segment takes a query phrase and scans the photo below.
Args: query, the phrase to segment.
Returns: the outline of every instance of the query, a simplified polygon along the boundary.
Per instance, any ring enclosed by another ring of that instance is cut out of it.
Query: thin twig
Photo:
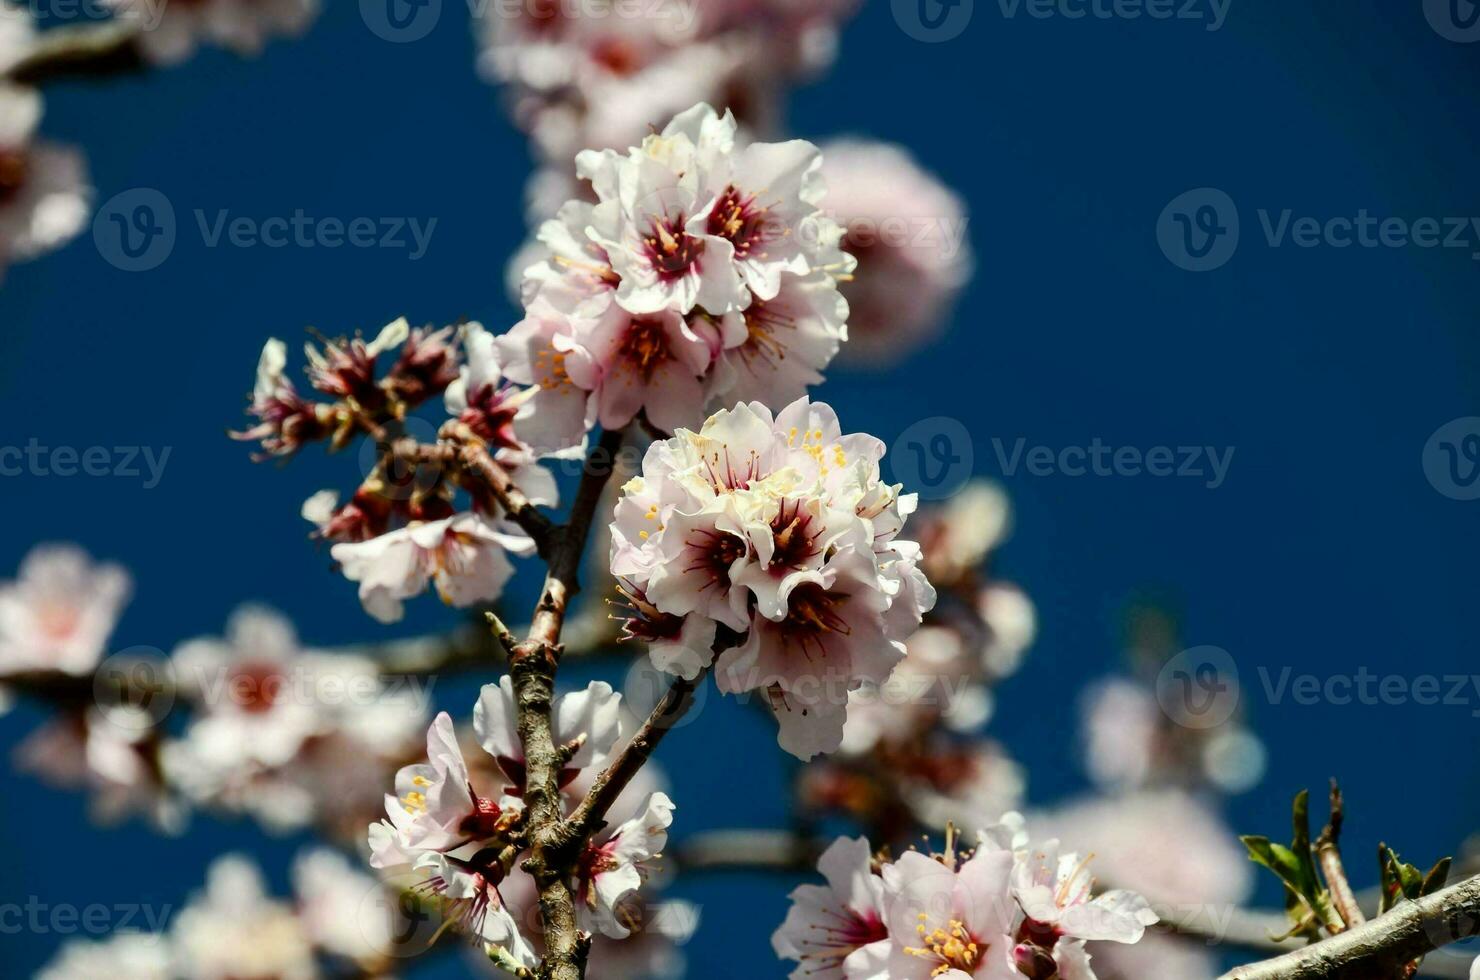
[[[35,85],[71,78],[110,77],[142,71],[148,66],[138,42],[140,27],[135,24],[113,21],[94,24],[65,26],[42,32],[31,45],[31,51],[11,68],[5,77],[16,84]]]
[[[707,676],[707,666],[692,680],[677,678],[621,752],[596,779],[585,798],[566,822],[565,832],[583,840],[602,827],[607,812],[635,775],[647,761],[667,733],[692,705],[694,692]]]
[[[1365,923],[1366,919],[1348,880],[1340,852],[1339,843],[1344,816],[1342,796],[1336,780],[1332,778],[1330,796],[1330,819],[1315,843],[1316,856],[1332,896],[1333,902],[1347,929]]]
[[[1480,934],[1480,875],[1433,894],[1401,904],[1389,912],[1328,939],[1270,960],[1235,969],[1220,980],[1361,980],[1399,976],[1405,964],[1449,944]]]

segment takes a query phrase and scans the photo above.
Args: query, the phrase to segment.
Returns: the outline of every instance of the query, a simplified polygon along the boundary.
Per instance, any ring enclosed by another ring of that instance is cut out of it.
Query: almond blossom
[[[743,144],[734,117],[702,103],[678,114],[666,127],[625,152],[586,150],[577,156],[577,170],[594,191],[597,203],[569,202],[539,230],[542,258],[526,270],[521,291],[526,317],[496,343],[505,374],[516,383],[539,387],[515,423],[524,438],[547,451],[575,444],[594,424],[617,429],[640,415],[663,432],[699,424],[709,403],[755,397],[790,402],[816,382],[846,335],[847,308],[835,283],[852,265],[838,248],[840,230],[820,212],[824,194],[817,148],[803,141]]]
[[[827,886],[803,884],[790,893],[791,906],[785,921],[772,937],[772,945],[779,958],[794,960],[800,964],[791,972],[791,980],[854,980],[886,976],[885,969],[891,947],[885,920],[883,880],[874,868],[872,851],[865,838],[839,838],[823,852],[817,864]]]
[[[505,531],[479,513],[465,512],[438,520],[416,522],[360,542],[340,542],[330,550],[347,578],[359,583],[359,595],[366,612],[383,623],[398,622],[404,615],[403,601],[422,593],[433,583],[444,603],[462,608],[498,598],[514,569],[506,554],[529,555],[535,551],[534,541],[524,534]]]
[[[169,945],[162,936],[135,932],[120,931],[100,940],[69,940],[50,963],[35,975],[35,980],[173,980],[175,974],[171,968],[171,953]]]
[[[1032,847],[1022,815],[1014,813],[979,831],[977,847],[963,851],[954,828],[947,828],[944,853],[906,852],[894,861],[872,856],[867,840],[840,838],[823,853],[819,865],[828,886],[803,885],[792,893],[792,909],[772,940],[778,956],[799,962],[792,978],[817,977],[827,980],[920,980],[943,977],[959,980],[976,977],[1091,980],[1095,977],[1081,932],[1127,944],[1139,943],[1146,926],[1158,921],[1139,895],[1123,891],[1092,900],[1083,886],[1082,861],[1049,876],[1059,887],[1047,896],[1052,913],[1044,909],[1039,859],[1058,846]]]
[[[173,920],[172,937],[177,971],[193,980],[230,980],[241,977],[272,977],[278,980],[314,980],[319,974],[311,941],[290,905],[269,897],[259,869],[244,856],[232,854],[218,859],[208,869],[205,891],[195,895]]]
[[[635,897],[667,843],[667,831],[672,822],[673,803],[666,794],[659,792],[651,795],[635,815],[608,832],[599,835],[588,843],[579,863],[577,895],[583,917],[603,934],[616,939],[626,939],[633,931],[632,913],[624,906]]]
[[[966,234],[968,218],[961,198],[924,169],[901,147],[879,142],[847,139],[824,144],[822,173],[828,182],[827,213],[846,229],[844,247],[857,258],[857,273],[841,287],[852,311],[847,358],[882,365],[928,342],[971,275],[973,262]]]
[[[121,567],[111,564],[95,564],[81,548],[66,544],[35,546],[23,560],[15,580],[0,584],[0,675],[33,670],[52,670],[75,675],[89,674],[103,658],[108,640],[131,591],[131,579]]]
[[[92,195],[83,159],[77,151],[34,140],[35,132],[42,113],[41,96],[35,91],[0,82],[0,275],[8,262],[29,259],[58,247],[77,235],[88,222]],[[8,22],[12,15],[0,15],[0,23]]]
[[[684,429],[648,448],[641,475],[625,485],[612,528],[611,566],[632,609],[627,635],[666,641],[653,660],[658,667],[692,679],[711,660],[710,652],[682,639],[696,617],[725,628],[734,638],[715,663],[718,688],[727,693],[764,690],[779,722],[781,745],[801,759],[839,748],[850,691],[867,682],[882,683],[904,654],[903,642],[934,602],[934,593],[918,569],[912,545],[896,538],[916,500],[878,477],[883,445],[868,435],[843,435],[831,408],[801,399],[776,416],[756,402],[712,415],[699,432]]]
[[[593,681],[582,691],[559,695],[551,708],[553,738],[557,745],[574,747],[561,777],[562,784],[569,783],[584,769],[604,765],[622,732],[621,696],[605,681]],[[474,714],[474,729],[481,745],[495,761],[515,787],[522,787],[525,777],[524,748],[517,727],[517,706],[512,679],[506,675],[498,683],[483,686]]]

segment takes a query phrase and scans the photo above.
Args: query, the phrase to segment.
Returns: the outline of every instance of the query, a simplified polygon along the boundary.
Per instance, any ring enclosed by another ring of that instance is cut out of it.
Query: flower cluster
[[[507,376],[537,389],[520,418],[524,438],[535,445],[555,450],[578,442],[593,425],[618,428],[639,417],[663,432],[700,423],[706,406],[754,399],[780,406],[804,394],[846,339],[847,308],[835,280],[852,269],[851,259],[837,247],[840,230],[818,210],[824,195],[818,149],[805,141],[737,145],[735,118],[699,103],[625,153],[587,150],[577,157],[578,170],[594,189],[599,203],[569,202],[538,232],[545,257],[526,268],[522,292],[527,317],[497,342]]]
[[[206,884],[170,922],[168,930],[154,933],[123,931],[103,940],[73,940],[65,944],[53,961],[37,974],[38,980],[221,980],[231,977],[271,977],[283,980],[310,980],[341,975],[346,966],[358,977],[388,976],[398,949],[396,897],[337,852],[321,848],[302,851],[292,867],[296,901],[290,904],[270,896],[259,869],[245,855],[225,855],[208,868]]]
[[[39,92],[0,81],[0,276],[10,262],[30,259],[67,243],[86,225],[92,197],[84,162],[79,152],[35,139],[42,112],[42,100]],[[17,61],[29,50],[32,29],[20,10],[0,5],[0,70]]]
[[[621,148],[641,139],[651,125],[699,101],[733,106],[753,133],[774,129],[788,83],[826,67],[834,59],[838,24],[852,12],[855,0],[746,0],[644,0],[612,3],[588,0],[533,0],[527,3],[486,5],[478,9],[484,47],[479,69],[508,92],[516,121],[531,137],[544,167],[531,184],[534,196],[550,203],[532,208],[542,220],[570,193],[569,160],[584,148]]]
[[[474,710],[473,732],[485,763],[470,769],[449,714],[438,714],[427,734],[427,761],[402,768],[395,778],[395,794],[385,796],[386,818],[370,827],[371,865],[416,891],[442,902],[445,916],[486,947],[495,961],[514,968],[538,964],[537,936],[531,936],[524,913],[532,907],[533,883],[517,869],[524,840],[525,757],[516,724],[517,709],[512,680],[484,686]],[[582,929],[618,942],[655,928],[654,936],[673,936],[672,919],[652,925],[644,920],[639,894],[665,844],[674,806],[666,793],[656,789],[637,802],[626,792],[617,800],[632,816],[587,841],[570,883]],[[559,779],[572,809],[579,791],[609,759],[625,727],[621,697],[605,682],[593,682],[584,690],[557,697],[551,711],[555,743],[568,747],[568,759]]]
[[[485,484],[397,458],[390,443],[402,433],[408,412],[440,394],[466,443],[477,445],[516,480],[533,504],[552,504],[557,499],[554,480],[515,433],[512,421],[530,396],[502,380],[492,335],[476,323],[438,329],[409,327],[404,318],[387,325],[371,342],[357,337],[306,345],[309,384],[332,401],[305,399],[285,374],[286,348],[280,340],[269,340],[262,353],[248,411],[258,422],[234,437],[261,442],[262,458],[291,456],[308,443],[323,441],[335,450],[368,433],[382,443],[375,465],[345,504],[332,489],[314,494],[304,505],[303,516],[317,527],[316,536],[333,543],[331,554],[347,578],[358,583],[364,609],[382,622],[395,622],[403,616],[403,601],[434,585],[443,600],[458,607],[496,599],[514,570],[507,554],[528,555],[536,549],[533,540],[506,521]],[[462,510],[454,503],[459,487],[467,492],[470,503]],[[393,354],[394,360],[382,374],[379,360]]]
[[[692,680],[712,661],[715,647],[726,647],[715,663],[716,680],[722,692],[764,691],[780,725],[780,745],[803,759],[840,748],[850,692],[867,682],[882,683],[904,654],[903,642],[935,602],[935,593],[917,566],[919,547],[897,537],[917,500],[879,478],[884,445],[872,436],[843,433],[830,407],[800,399],[775,416],[758,402],[715,413],[697,432],[684,429],[648,448],[641,475],[625,484],[612,527],[611,566],[631,609],[626,632],[647,642],[655,666]]]
[[[1135,944],[1158,918],[1141,895],[1113,890],[1095,896],[1086,858],[1061,852],[1057,840],[1031,846],[1021,817],[1010,813],[1001,823],[980,831],[975,850],[958,849],[953,831],[948,831],[945,853],[929,855],[911,850],[892,862],[872,855],[866,838],[837,840],[818,863],[827,886],[802,885],[792,893],[792,909],[772,940],[778,956],[799,962],[792,980],[966,980],[970,978],[1095,980],[1084,942],[1093,940]]]

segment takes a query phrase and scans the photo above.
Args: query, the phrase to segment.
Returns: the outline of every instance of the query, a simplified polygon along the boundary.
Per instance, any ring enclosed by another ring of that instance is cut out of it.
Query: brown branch
[[[42,32],[31,46],[32,50],[9,70],[5,77],[11,81],[26,85],[37,85],[58,80],[93,77],[111,77],[143,71],[148,66],[138,42],[140,29],[137,25],[114,21],[94,24],[65,26]]]
[[[389,446],[389,455],[397,460],[415,465],[434,465],[445,469],[452,468],[475,480],[491,494],[508,516],[534,540],[541,556],[548,561],[553,561],[557,526],[537,508],[514,482],[505,468],[493,459],[481,443],[444,441],[433,444],[423,444],[409,438],[395,440]]]
[[[619,754],[596,779],[586,797],[566,822],[562,832],[582,842],[605,824],[605,816],[618,797],[649,758],[667,733],[686,713],[693,703],[693,693],[709,673],[706,666],[693,680],[677,679],[650,713],[648,717]]]
[[[1267,961],[1238,968],[1224,975],[1221,980],[1377,980],[1403,976],[1406,964],[1446,945],[1480,934],[1480,875],[1433,894],[1401,904],[1389,912],[1331,938]]]
[[[568,882],[582,841],[561,832],[564,814],[559,782],[562,749],[554,741],[551,718],[555,677],[561,653],[560,636],[569,602],[579,589],[578,575],[582,556],[601,496],[612,471],[611,461],[623,442],[623,430],[607,431],[589,453],[582,479],[567,524],[550,536],[547,577],[526,640],[514,649],[511,667],[518,711],[518,728],[525,755],[524,797],[528,815],[530,854],[523,867],[537,883],[546,954],[537,975],[543,980],[582,980],[591,939],[582,935],[576,919],[575,901]]]
[[[1332,896],[1333,903],[1347,930],[1367,921],[1347,878],[1339,847],[1339,841],[1344,817],[1342,796],[1336,780],[1332,778],[1330,796],[1330,819],[1315,843],[1316,856]]]

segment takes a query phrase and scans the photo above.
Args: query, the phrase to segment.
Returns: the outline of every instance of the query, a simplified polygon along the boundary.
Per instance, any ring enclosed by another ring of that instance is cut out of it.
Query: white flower
[[[90,708],[84,713],[59,716],[32,733],[15,749],[16,768],[31,772],[50,784],[70,789],[85,788],[91,792],[90,809],[93,819],[102,824],[114,824],[137,812],[145,816],[159,831],[172,835],[182,832],[187,818],[183,804],[166,786],[155,760],[157,732],[147,711],[135,705],[114,705],[104,708]]]
[[[268,39],[275,36],[294,37],[301,35],[318,13],[318,0],[205,0],[185,5],[142,3],[137,0],[104,0],[104,5],[112,8],[119,19],[139,23],[142,28],[137,35],[146,57],[155,64],[174,65],[190,57],[201,43],[218,45],[243,56],[255,56],[261,53]]]
[[[538,957],[519,931],[517,922],[505,904],[494,879],[466,862],[442,853],[426,852],[417,860],[416,869],[428,875],[423,889],[439,897],[445,903],[444,914],[460,925],[465,933],[490,947],[497,947],[520,965],[533,969],[538,963]]]
[[[394,835],[372,827],[372,867],[385,868],[402,864],[406,855],[428,850],[447,851],[493,836],[503,814],[495,802],[478,797],[473,789],[450,716],[444,712],[438,714],[427,733],[427,762],[404,766],[395,777],[395,794],[385,796],[385,807]]]
[[[31,258],[62,245],[76,235],[87,223],[92,195],[82,157],[75,150],[32,141],[41,115],[41,100],[38,92],[0,82],[0,272],[7,260]],[[6,58],[4,38],[0,36],[0,59]],[[0,23],[6,22],[10,15],[2,14]]]
[[[561,778],[567,783],[582,769],[604,765],[621,733],[621,696],[606,682],[592,681],[585,690],[557,696],[551,709],[553,737],[558,747],[578,743]],[[483,686],[474,714],[474,728],[480,743],[516,787],[522,787],[525,779],[523,746],[517,728],[517,705],[511,677],[505,675],[498,683]]]
[[[36,32],[32,16],[28,8],[7,0],[0,1],[0,73],[7,72],[26,57],[33,48]]]
[[[725,346],[710,380],[711,399],[721,404],[754,401],[769,405],[785,405],[804,395],[809,387],[823,382],[822,370],[831,362],[847,337],[849,307],[830,276],[820,273],[803,276],[783,276],[771,298],[754,300],[745,310],[728,314],[720,321]]]
[[[119,932],[101,940],[72,939],[66,942],[53,960],[35,975],[35,980],[172,980],[170,946],[163,935],[132,932]]]
[[[229,855],[218,859],[208,868],[205,892],[195,895],[173,920],[172,937],[176,956],[175,973],[197,980],[230,980],[243,977],[272,977],[276,980],[314,980],[319,974],[309,938],[291,906],[268,897],[260,872],[244,855]]]
[[[578,890],[583,914],[602,934],[619,939],[626,938],[634,930],[630,911],[623,906],[636,895],[667,842],[667,830],[671,824],[674,805],[666,794],[659,792],[651,795],[636,816],[619,825],[608,834],[599,835],[588,843],[580,861]]]
[[[1047,929],[1062,937],[1085,940],[1104,940],[1125,943],[1137,943],[1147,927],[1160,920],[1141,895],[1117,888],[1094,896],[1094,881],[1088,869],[1089,858],[1075,853],[1060,854],[1058,841],[1052,840],[1035,848],[1016,865],[1013,874],[1013,891],[1034,929]]]
[[[936,596],[917,568],[918,548],[897,538],[915,499],[880,481],[881,442],[866,435],[843,435],[831,408],[800,399],[775,417],[760,403],[742,404],[712,416],[698,432],[682,429],[649,447],[641,476],[628,482],[614,512],[610,563],[632,608],[627,635],[656,642],[654,663],[691,680],[709,660],[699,641],[713,638],[694,624],[695,616],[739,635],[715,661],[717,685],[724,693],[765,690],[780,724],[780,744],[801,758],[839,748],[850,692],[866,683],[882,684],[905,651],[901,641],[917,627]]]
[[[846,229],[844,247],[857,259],[857,271],[841,287],[852,311],[846,357],[881,363],[897,357],[928,341],[972,273],[966,209],[961,199],[923,169],[900,147],[871,141],[839,140],[824,145],[822,171],[827,183],[826,211]]]
[[[15,581],[0,583],[0,674],[31,670],[54,670],[84,676],[96,667],[105,651],[105,645],[132,590],[126,571],[113,564],[94,564],[84,551],[72,545],[38,545],[25,556]]]
[[[803,884],[790,893],[791,907],[784,922],[771,939],[779,958],[798,961],[791,980],[882,980],[888,976],[885,968],[891,948],[885,922],[883,879],[872,869],[873,856],[866,838],[838,838],[820,857],[818,867],[827,882],[825,886]]]
[[[1009,887],[1014,858],[1010,852],[981,849],[962,863],[949,855],[939,860],[911,851],[883,869],[886,923],[892,942],[887,968],[889,980],[912,980],[986,978],[990,980],[1013,980],[1020,976],[1009,957],[1016,910]]]
[[[183,643],[172,655],[173,668],[181,684],[199,694],[200,711],[185,734],[190,765],[225,775],[246,766],[280,767],[290,762],[308,738],[324,730],[328,721],[313,699],[308,682],[312,679],[300,658],[304,654],[291,623],[275,611],[247,605],[234,612],[228,622],[225,639],[201,638]]]
[[[444,601],[459,608],[497,598],[514,569],[504,553],[531,554],[535,543],[525,535],[506,532],[478,513],[467,512],[439,520],[413,523],[362,542],[336,543],[330,551],[348,579],[360,583],[359,595],[367,612],[384,624],[399,621],[403,615],[403,600],[423,593],[431,581]]]
[[[366,965],[377,963],[396,947],[396,924],[393,914],[396,899],[383,884],[362,872],[340,853],[323,847],[316,847],[298,855],[291,868],[299,918],[311,942],[321,950]]]
[[[527,316],[499,343],[500,359],[510,380],[539,388],[516,419],[516,428],[531,444],[558,448],[574,444],[593,424],[618,428],[640,415],[663,432],[700,423],[707,402],[757,398],[777,405],[802,397],[845,340],[848,309],[835,282],[852,264],[839,247],[842,231],[819,211],[823,192],[817,148],[807,142],[745,143],[732,116],[701,103],[678,114],[665,128],[625,151],[587,149],[576,156],[577,175],[588,183],[597,202],[571,200],[539,228],[538,260],[527,266],[520,292]]]

